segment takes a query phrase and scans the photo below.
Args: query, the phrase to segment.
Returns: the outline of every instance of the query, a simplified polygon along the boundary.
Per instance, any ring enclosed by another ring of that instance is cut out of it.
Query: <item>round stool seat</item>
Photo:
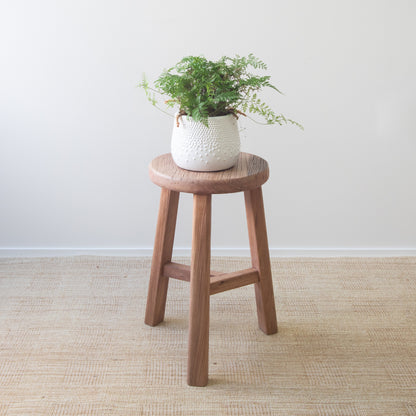
[[[149,166],[149,174],[152,181],[159,186],[173,191],[197,194],[216,194],[240,192],[254,189],[259,187],[265,183],[269,176],[269,170],[267,161],[255,155],[247,153],[241,152],[238,161],[235,166],[227,170],[214,172],[204,172],[188,171],[177,166],[174,162],[170,153],[159,156],[152,161]]]

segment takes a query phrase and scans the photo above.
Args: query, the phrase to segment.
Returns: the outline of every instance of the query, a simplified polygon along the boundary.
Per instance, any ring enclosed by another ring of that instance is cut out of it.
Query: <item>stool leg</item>
[[[190,308],[189,331],[188,358],[188,374],[187,381],[190,386],[205,386],[208,381],[208,358],[209,336],[210,280],[210,257],[211,223],[211,195],[194,195],[193,227],[192,242],[191,274],[190,279]]]
[[[163,268],[166,263],[171,260],[174,239],[179,197],[179,192],[177,192],[162,188],[157,224],[153,255],[149,285],[145,318],[146,325],[154,326],[163,321],[164,317],[169,278],[163,275]]]
[[[259,326],[262,331],[269,335],[277,332],[276,312],[275,307],[272,278],[269,251],[264,209],[262,191],[261,187],[245,192],[245,199],[248,229],[252,262],[253,267],[258,270],[260,279],[255,285],[255,291],[257,307],[258,321]]]

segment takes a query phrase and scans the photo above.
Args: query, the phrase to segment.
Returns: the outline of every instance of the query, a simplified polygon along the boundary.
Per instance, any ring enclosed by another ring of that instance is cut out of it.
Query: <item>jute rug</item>
[[[245,287],[211,297],[210,353],[210,382],[206,388],[187,387],[186,382],[188,287],[185,282],[171,281],[168,298],[166,322],[152,329],[143,324],[150,260],[141,258],[71,257],[36,259],[4,259],[0,261],[0,415],[85,416],[187,415],[191,416],[240,415],[329,415],[343,416],[372,415],[377,416],[416,415],[416,258],[273,259],[273,266],[279,334],[267,337],[257,329],[253,287]],[[230,271],[250,266],[247,259],[218,258],[212,261],[212,269]]]

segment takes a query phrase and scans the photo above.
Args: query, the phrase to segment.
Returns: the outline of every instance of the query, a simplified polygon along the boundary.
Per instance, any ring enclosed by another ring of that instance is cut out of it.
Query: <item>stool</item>
[[[183,170],[174,163],[170,154],[164,154],[154,159],[149,166],[150,179],[162,188],[152,262],[145,319],[146,325],[157,326],[164,318],[169,277],[190,282],[190,303],[187,383],[192,386],[205,386],[208,381],[209,302],[211,295],[254,283],[259,327],[266,335],[277,333],[277,324],[267,235],[261,186],[267,181],[269,174],[268,164],[263,158],[242,152],[237,163],[232,169],[216,172],[198,172]],[[211,207],[211,194],[244,192],[252,265],[249,269],[228,273],[210,271]],[[182,265],[171,261],[180,192],[193,193],[193,221],[191,266]]]

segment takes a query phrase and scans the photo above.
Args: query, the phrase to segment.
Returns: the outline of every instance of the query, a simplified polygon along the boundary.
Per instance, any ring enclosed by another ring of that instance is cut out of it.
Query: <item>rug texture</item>
[[[209,384],[206,388],[188,387],[186,382],[189,288],[187,283],[172,280],[169,289],[165,323],[153,328],[143,324],[150,264],[149,258],[82,257],[0,260],[0,415],[87,416],[187,415],[191,416],[248,415],[408,416],[416,416],[416,258],[391,258],[273,259],[272,263],[279,330],[278,334],[266,336],[258,329],[253,286],[249,286],[211,296]],[[212,269],[230,271],[249,267],[249,259],[213,258]]]

